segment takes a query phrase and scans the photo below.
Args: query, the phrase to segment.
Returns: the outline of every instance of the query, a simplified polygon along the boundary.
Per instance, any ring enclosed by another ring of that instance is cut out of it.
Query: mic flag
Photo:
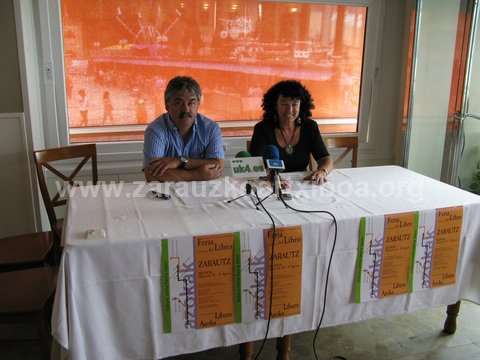
[[[262,157],[254,157],[247,151],[239,151],[235,156],[235,158],[228,159],[227,164],[231,165],[230,166],[231,172],[229,175],[236,177],[254,177],[265,176],[265,168]]]

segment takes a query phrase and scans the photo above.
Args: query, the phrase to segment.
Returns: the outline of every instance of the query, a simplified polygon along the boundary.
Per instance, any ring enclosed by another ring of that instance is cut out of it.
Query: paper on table
[[[437,287],[455,283],[456,279],[456,271],[459,245],[462,226],[463,212],[463,207],[452,207],[452,208],[437,209],[436,236],[433,254],[431,277],[431,281],[432,287]]]
[[[265,244],[267,256],[266,259],[266,279],[267,284],[265,294],[265,310],[269,308],[271,288],[273,289],[272,300],[272,317],[280,317],[298,314],[301,312],[302,257],[303,253],[302,248],[303,241],[302,236],[302,230],[300,226],[284,228],[276,228],[276,232],[273,256],[272,255],[273,230],[265,230]],[[272,285],[270,272],[271,270],[271,261],[273,261],[273,288]],[[268,310],[264,312],[267,319],[268,317]]]
[[[234,233],[210,235],[194,237],[195,278],[197,298],[196,305],[196,328],[204,328],[233,323],[235,318],[234,309],[234,240]]]
[[[412,278],[413,254],[418,222],[418,212],[404,213],[370,217],[361,219],[359,233],[359,248],[357,262],[355,289],[355,302],[362,302],[380,299],[388,296],[402,294],[411,291],[412,285]]]
[[[361,302],[374,300],[393,295],[454,284],[456,280],[457,263],[463,222],[463,206],[408,213],[362,218],[360,224],[360,234],[355,285],[355,302]]]
[[[401,294],[409,292],[410,288],[412,274],[411,270],[414,242],[418,221],[418,217],[417,213],[405,213],[401,214],[389,215],[385,216],[385,227],[384,244],[380,285],[380,296],[383,297]]]

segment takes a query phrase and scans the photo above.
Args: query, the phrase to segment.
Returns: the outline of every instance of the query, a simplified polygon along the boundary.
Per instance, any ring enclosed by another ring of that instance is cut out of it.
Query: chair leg
[[[42,358],[42,359],[47,360],[51,359],[51,342],[52,340],[50,330],[50,318],[48,315],[48,311],[43,311],[39,313],[38,328]]]
[[[254,342],[247,342],[240,344],[239,348],[240,358],[242,360],[252,360],[254,355]]]
[[[446,313],[447,313],[447,317],[444,326],[443,332],[447,334],[453,334],[456,332],[457,322],[457,318],[460,308],[460,306],[461,302],[459,301],[454,304],[448,305]]]
[[[291,338],[293,338],[289,335],[287,335],[280,338],[277,338],[277,346],[276,344],[277,350],[277,360],[289,360],[290,358],[289,354],[291,349]]]
[[[53,232],[53,239],[54,239],[52,248],[47,256],[46,263],[51,266],[58,266],[60,263],[63,249],[61,245],[61,241],[60,237],[55,233],[57,232]]]
[[[54,261],[55,265],[59,265],[61,260],[61,256],[63,251],[63,249],[61,241],[61,234],[59,234],[56,232],[54,232],[55,239],[54,244],[54,255],[53,253]]]

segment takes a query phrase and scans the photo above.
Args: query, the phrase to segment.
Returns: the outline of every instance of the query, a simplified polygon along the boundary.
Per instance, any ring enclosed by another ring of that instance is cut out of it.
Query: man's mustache
[[[181,112],[179,115],[180,118],[184,118],[187,117],[192,118],[193,116],[193,114],[189,112]]]

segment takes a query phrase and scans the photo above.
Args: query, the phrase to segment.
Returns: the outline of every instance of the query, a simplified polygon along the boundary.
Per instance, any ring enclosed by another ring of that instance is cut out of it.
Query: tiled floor
[[[320,360],[330,359],[337,354],[349,360],[480,360],[480,306],[467,302],[462,302],[456,335],[451,336],[443,335],[441,331],[445,317],[445,307],[441,307],[417,312],[411,314],[370,320],[358,323],[322,329],[319,334],[317,345]],[[0,340],[0,360],[38,360],[38,345],[32,341],[13,342]],[[201,360],[226,359],[231,360],[238,359],[238,346],[170,358],[168,360]],[[292,354],[291,359],[313,359],[312,344],[313,333],[309,332],[293,336]],[[266,360],[275,360],[274,341],[268,341],[260,358]],[[0,331],[1,339],[5,338],[4,332]]]

